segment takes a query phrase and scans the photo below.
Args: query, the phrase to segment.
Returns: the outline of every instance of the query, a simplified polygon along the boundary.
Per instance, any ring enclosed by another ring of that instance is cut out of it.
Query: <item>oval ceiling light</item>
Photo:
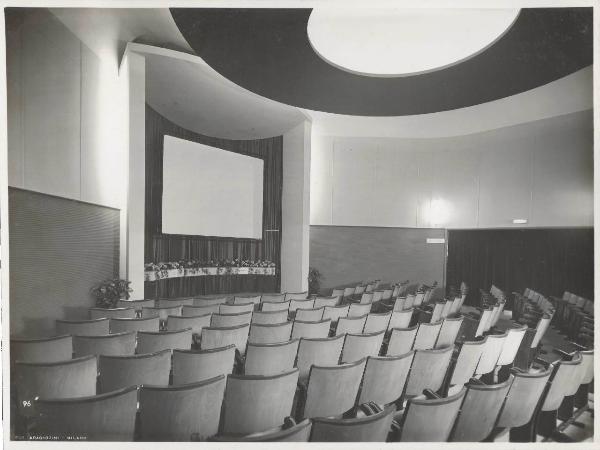
[[[519,13],[518,9],[377,9],[352,8],[337,9],[314,9],[309,18],[307,29],[308,38],[315,52],[328,63],[346,71],[362,75],[381,77],[394,77],[412,75],[432,71],[455,64],[481,52],[498,40],[514,23]]]

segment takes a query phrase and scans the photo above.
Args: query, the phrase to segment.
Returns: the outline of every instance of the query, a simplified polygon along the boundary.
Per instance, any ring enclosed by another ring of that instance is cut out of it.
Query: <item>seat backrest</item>
[[[339,302],[340,297],[338,296],[331,296],[329,297],[316,297],[314,300],[314,308],[319,308],[328,306],[332,307],[336,306]]]
[[[307,418],[332,416],[344,413],[354,406],[357,396],[364,369],[366,362],[366,358],[352,363],[333,366],[317,366],[313,365],[310,371],[307,390],[306,402],[303,417]]]
[[[383,296],[383,290],[374,290],[373,292],[373,296],[372,301],[373,303],[381,301],[381,300]]]
[[[224,304],[228,301],[228,297],[224,296],[223,297],[201,298],[194,298],[193,302],[193,306],[202,306],[217,305]]]
[[[450,314],[453,303],[452,301],[446,301],[444,304],[441,314],[441,318],[444,319]]]
[[[349,297],[355,294],[355,287],[345,287],[344,290],[343,297]]]
[[[353,362],[370,356],[379,356],[384,336],[384,331],[365,334],[346,334],[345,340],[342,352],[341,363]]]
[[[490,317],[493,311],[492,308],[486,308],[488,309],[484,309],[480,317],[479,323],[475,333],[475,337],[481,336],[486,331],[486,327],[488,323]]]
[[[372,292],[375,286],[375,283],[369,283],[366,285],[365,292]]]
[[[517,371],[513,371],[514,379],[509,390],[503,407],[498,418],[496,426],[504,428],[520,427],[526,424],[530,421],[539,402],[542,394],[551,374],[551,370],[534,373],[522,373]]]
[[[544,314],[546,315],[542,316],[538,322],[534,336],[531,343],[531,348],[536,348],[544,335],[550,324],[552,316]]]
[[[181,304],[176,306],[158,307],[142,307],[142,318],[159,317],[160,320],[166,321],[169,315],[181,316],[182,308]]]
[[[134,331],[151,331],[158,332],[160,328],[160,319],[157,317],[152,317],[150,318],[124,319],[114,318],[110,319],[110,330],[112,333],[116,333]]]
[[[117,308],[126,308],[133,307],[137,311],[141,311],[144,306],[151,307],[155,306],[155,299],[149,299],[131,300],[119,299],[116,304]]]
[[[343,297],[344,293],[344,289],[340,289],[336,288],[332,290],[332,292],[331,296],[342,297]]]
[[[372,304],[368,303],[367,304],[363,304],[351,303],[349,309],[347,318],[348,317],[360,317],[364,315],[369,314],[371,310]]]
[[[396,298],[399,294],[400,290],[400,286],[398,284],[394,284],[393,287],[392,294],[392,298]]]
[[[366,322],[367,314],[359,317],[341,317],[338,321],[336,328],[336,335],[339,335],[347,333],[359,334],[363,332],[364,326]]]
[[[199,306],[188,306],[184,305],[182,308],[182,316],[186,317],[187,316],[191,316],[193,317],[198,316],[202,316],[207,314],[218,313],[220,305],[218,303],[213,305]]]
[[[223,374],[211,379],[195,383],[178,386],[141,386],[139,394],[139,427],[141,440],[148,441],[189,441],[192,437],[203,440],[218,433],[221,411],[226,383],[226,379]]]
[[[312,421],[306,419],[298,423],[288,427],[280,426],[268,431],[255,433],[243,436],[218,436],[214,439],[219,442],[296,442],[308,442],[312,428]]]
[[[367,292],[363,292],[359,301],[359,304],[371,304],[373,301],[373,294],[372,292],[368,293]]]
[[[442,324],[441,320],[435,323],[420,323],[418,329],[413,346],[414,350],[420,350],[433,349],[437,340]]]
[[[71,335],[64,335],[49,338],[33,339],[20,339],[14,338],[10,340],[10,349],[11,361],[17,361],[37,363],[47,363],[64,361],[72,358],[73,350],[73,340]]]
[[[110,355],[117,356],[134,355],[136,346],[136,332],[123,332],[125,333],[108,334],[101,336],[73,336],[73,347],[74,357],[80,357],[90,355]]]
[[[410,324],[414,310],[413,308],[405,310],[392,311],[392,312],[388,326],[388,329],[399,328],[409,328]]]
[[[282,310],[278,311],[256,311],[252,313],[251,324],[276,324],[286,322],[288,317],[288,313],[287,310]]]
[[[89,311],[91,320],[103,318],[136,318],[136,309],[133,307],[124,307],[122,308],[111,308],[107,309],[103,308],[90,308]]]
[[[294,312],[298,309],[310,309],[314,308],[314,299],[290,299],[290,303],[289,310],[290,312]]]
[[[308,291],[304,291],[304,292],[291,293],[287,292],[285,294],[285,300],[300,300],[307,299],[308,295]]]
[[[231,344],[227,346],[203,350],[174,350],[172,358],[173,372],[173,384],[175,385],[191,383],[208,380],[220,375],[227,375],[232,373],[235,359],[235,345]]]
[[[304,309],[297,309],[296,311],[295,320],[298,320],[308,322],[314,322],[322,320],[324,310],[324,306],[320,308]]]
[[[99,385],[100,393],[106,393],[129,386],[146,384],[167,386],[169,383],[169,376],[171,368],[171,358],[169,350],[163,350],[158,352],[146,354],[129,356],[99,356]]]
[[[395,300],[393,310],[395,312],[399,311],[403,311],[405,308],[406,301],[406,297],[402,297],[398,296]]]
[[[482,351],[480,359],[475,372],[476,375],[482,375],[491,372],[495,369],[505,341],[507,337],[507,332],[498,335],[492,334],[488,335]]]
[[[292,370],[296,359],[299,344],[299,340],[295,339],[286,342],[263,344],[248,343],[244,368],[244,375],[258,375],[267,376],[274,375]]]
[[[61,320],[56,319],[56,330],[58,335],[66,335],[68,334],[73,335],[88,336],[105,335],[109,333],[109,318],[99,318],[101,319],[75,321]]]
[[[450,309],[450,314],[456,314],[458,313],[462,302],[461,303],[461,298],[460,296],[456,296],[452,301],[452,305]]]
[[[245,354],[249,331],[250,325],[239,325],[241,326],[229,327],[207,327],[203,328],[201,336],[201,347],[203,350],[224,347],[234,343],[236,347],[241,354]]]
[[[408,328],[393,328],[390,335],[386,356],[395,356],[402,355],[412,350],[418,328],[418,324]]]
[[[313,424],[310,442],[386,442],[387,435],[390,431],[392,421],[394,417],[395,408],[391,405],[380,412],[372,415],[358,418],[342,419],[319,417],[313,419]]]
[[[465,397],[450,440],[457,442],[478,442],[482,441],[489,436],[493,429],[503,404],[514,378],[511,376],[502,383],[490,385],[467,384]]]
[[[35,403],[40,415],[34,430],[35,434],[59,436],[77,436],[89,441],[132,441],[134,437],[138,393],[136,385],[105,394],[69,399],[40,400]]]
[[[300,339],[300,343],[298,349],[297,366],[299,370],[299,377],[302,382],[307,379],[312,365],[323,366],[333,366],[338,364],[341,357],[341,352],[344,344],[345,336],[341,335],[330,338],[322,338],[312,339],[306,338]]]
[[[489,331],[493,324],[496,316],[499,312],[500,305],[497,302],[492,308],[492,310],[490,314],[489,314],[487,318],[487,322],[484,327],[483,331],[485,332]]]
[[[406,297],[404,305],[404,308],[407,309],[412,308],[414,305],[415,295],[413,294],[407,294]]]
[[[450,363],[453,347],[446,347],[446,348],[426,350],[417,350],[415,354],[406,389],[406,396],[412,396],[421,395],[424,389],[430,389],[437,392],[441,387]]]
[[[175,331],[153,332],[138,332],[137,337],[137,346],[136,353],[140,354],[149,353],[154,353],[166,349],[190,349],[192,342],[192,332],[191,328],[187,328],[187,329]]]
[[[372,313],[368,314],[363,331],[363,333],[372,333],[380,331],[387,331],[388,327],[392,313],[393,312],[389,311],[384,313]]]
[[[450,383],[452,385],[465,385],[474,374],[480,359],[482,352],[487,341],[487,336],[483,340],[473,341],[466,341],[462,343],[453,371]]]
[[[502,347],[498,360],[496,364],[501,366],[505,365],[512,364],[515,358],[522,341],[525,335],[527,328],[526,324],[518,327],[507,329],[507,336]]]
[[[438,348],[448,346],[453,346],[455,342],[461,327],[463,320],[463,316],[459,316],[455,318],[446,317],[443,321],[435,344],[435,348]]]
[[[261,303],[261,295],[258,295],[254,296],[234,296],[233,300],[233,304],[236,305],[241,305],[249,303],[257,304]]]
[[[251,324],[249,334],[248,342],[259,344],[265,344],[286,342],[289,341],[291,336],[293,323],[291,321],[278,324]]]
[[[580,351],[582,358],[582,375],[581,384],[586,384],[590,383],[593,379],[594,375],[594,350]]]
[[[290,416],[298,378],[298,368],[287,372],[271,376],[254,376],[228,375],[224,406],[222,429],[224,434],[248,434],[267,430],[281,425],[284,421],[285,417]]]
[[[361,295],[365,292],[366,286],[367,285],[360,284],[355,287],[355,291],[354,294],[357,295]]]
[[[415,296],[413,306],[421,306],[421,305],[423,302],[425,295],[425,293],[423,292],[419,292],[415,294]]]
[[[384,289],[383,292],[381,300],[390,300],[392,297],[393,289],[387,288],[389,289]]]
[[[326,306],[323,315],[323,319],[330,319],[334,323],[338,321],[342,317],[348,317],[349,305],[343,305],[341,306],[332,307]]]
[[[274,311],[284,311],[288,312],[291,301],[285,301],[283,302],[262,302],[261,305],[261,311],[265,312]]]
[[[581,355],[577,352],[571,361],[560,360],[556,363],[553,376],[550,381],[550,386],[542,405],[542,411],[548,411],[557,410],[562,402],[565,396],[574,395],[580,385],[582,374],[579,370],[583,368]]]
[[[168,316],[167,321],[167,330],[170,331],[182,330],[186,328],[191,328],[193,334],[200,334],[203,327],[210,326],[211,322],[211,318],[212,314],[204,314],[206,315],[192,317],[194,316]]]
[[[237,304],[233,305],[229,304],[219,304],[219,314],[234,314],[251,313],[254,309],[254,303],[248,302],[249,303]]]
[[[266,302],[284,302],[285,300],[285,294],[283,293],[279,294],[275,293],[276,294],[267,293],[263,293],[261,296],[261,303]]]
[[[248,312],[230,313],[224,313],[212,314],[210,324],[211,327],[230,327],[249,324],[251,323],[253,312],[249,311]],[[223,306],[230,306],[228,305],[220,305]]]
[[[293,339],[300,338],[325,338],[328,336],[331,323],[331,320],[327,319],[316,322],[307,322],[296,320],[293,323],[291,338]]]
[[[165,307],[169,308],[173,307],[186,305],[189,306],[193,305],[193,297],[183,297],[181,298],[169,298],[159,299],[156,306],[161,307]]]
[[[434,307],[432,311],[432,315],[430,321],[434,323],[439,321],[442,317],[442,312],[445,306],[445,302],[439,301],[434,304]]]
[[[403,419],[402,432],[400,437],[400,441],[405,442],[447,442],[459,411],[462,402],[465,395],[465,390],[463,387],[457,394],[444,398],[430,400],[423,397],[410,399]]]
[[[28,416],[33,412],[33,400],[37,397],[44,399],[56,399],[88,396],[96,394],[97,358],[91,355],[64,361],[48,363],[33,363],[15,362],[15,377],[13,381],[16,385],[19,409],[23,415]]]
[[[367,359],[358,405],[372,401],[380,405],[384,405],[394,402],[402,396],[415,352],[411,351],[403,355],[382,357],[370,356]]]

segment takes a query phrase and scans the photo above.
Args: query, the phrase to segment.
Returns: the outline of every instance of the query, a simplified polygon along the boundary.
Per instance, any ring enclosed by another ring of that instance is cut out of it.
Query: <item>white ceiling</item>
[[[489,47],[509,29],[519,14],[519,9],[449,9],[365,8],[361,9],[317,8],[311,12],[307,27],[307,34],[314,51],[329,63],[343,70],[363,75],[378,76],[394,76],[416,74],[443,68],[471,57]]]
[[[199,57],[195,56],[175,25],[168,9],[59,9],[51,10],[81,41],[102,58],[109,58],[118,64],[126,43],[133,41],[151,43],[155,45],[128,44],[129,49],[147,57],[147,102],[162,115],[177,124],[192,131],[216,137],[235,139],[253,139],[281,135],[307,118],[312,121],[313,132],[317,134],[342,136],[427,138],[466,135],[590,109],[593,105],[592,68],[587,68],[544,86],[506,98],[471,107],[431,114],[393,117],[366,117],[341,115],[305,110],[271,100],[246,90],[218,74]]]

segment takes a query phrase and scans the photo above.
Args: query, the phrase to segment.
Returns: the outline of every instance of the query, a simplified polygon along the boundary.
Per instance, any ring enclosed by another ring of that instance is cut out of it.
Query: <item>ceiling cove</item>
[[[195,53],[220,74],[242,87],[264,97],[301,108],[339,114],[367,116],[397,116],[427,114],[472,106],[500,99],[536,88],[566,76],[592,64],[593,60],[592,8],[546,8],[522,9],[511,27],[496,41],[482,51],[453,65],[413,75],[377,77],[347,71],[329,63],[316,53],[306,31],[312,9],[250,9],[172,8],[171,13],[178,28]]]

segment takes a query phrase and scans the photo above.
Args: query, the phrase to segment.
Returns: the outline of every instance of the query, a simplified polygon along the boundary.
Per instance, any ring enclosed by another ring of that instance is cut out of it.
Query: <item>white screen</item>
[[[162,218],[162,231],[166,234],[198,235],[262,239],[263,179],[263,160],[200,144],[164,135]]]

